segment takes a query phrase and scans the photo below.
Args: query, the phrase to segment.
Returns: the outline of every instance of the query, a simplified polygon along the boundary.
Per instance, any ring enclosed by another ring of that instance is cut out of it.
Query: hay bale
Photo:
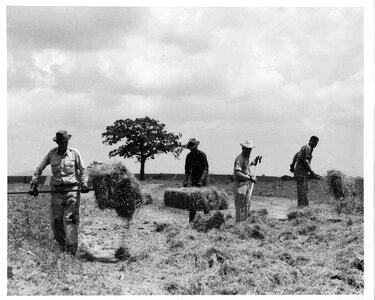
[[[335,170],[329,170],[327,173],[326,180],[330,189],[333,193],[336,199],[345,198],[352,196],[355,194],[355,179],[342,173],[342,172]]]
[[[136,208],[140,207],[144,201],[144,197],[141,191],[141,186],[133,174],[121,163],[116,163],[112,164],[97,164],[88,168],[89,182],[94,188],[96,201],[100,209],[110,208],[115,209],[120,218],[131,219]]]
[[[201,231],[206,232],[214,228],[218,229],[222,226],[221,225],[225,223],[225,220],[223,215],[221,212],[217,211],[212,216],[206,217],[199,216],[195,219],[193,223],[192,228],[198,231]]]
[[[228,200],[229,198],[225,191],[220,191],[213,187],[203,187],[199,188],[195,187],[190,187],[188,188],[167,188],[164,193],[164,204],[171,207],[183,209],[189,209],[191,201],[196,201],[198,210],[203,210],[203,200],[207,203],[209,210],[220,209],[218,210],[228,209]]]

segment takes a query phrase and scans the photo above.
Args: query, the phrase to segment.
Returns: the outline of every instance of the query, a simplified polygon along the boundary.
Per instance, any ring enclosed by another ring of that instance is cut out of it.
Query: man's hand
[[[183,187],[188,187],[188,182],[187,181],[183,181]]]
[[[88,184],[82,184],[80,189],[81,191],[81,193],[88,193],[90,190],[88,186],[86,185]]]
[[[261,158],[261,156],[257,156],[254,161],[255,162],[253,162],[255,166],[260,162]]]
[[[28,193],[30,194],[28,195],[31,195],[35,197],[37,197],[39,193],[38,189],[38,185],[36,184],[32,184],[30,187],[30,189]]]
[[[254,182],[252,183],[257,183],[257,181],[256,177],[252,176],[250,176],[250,181]]]
[[[313,178],[316,179],[323,179],[323,177],[315,173],[313,173]]]
[[[290,164],[290,172],[294,173],[294,164]]]

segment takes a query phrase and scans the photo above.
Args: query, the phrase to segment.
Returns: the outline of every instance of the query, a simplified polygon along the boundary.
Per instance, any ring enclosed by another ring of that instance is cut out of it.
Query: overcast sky
[[[34,169],[50,149],[57,145],[51,140],[59,129],[67,129],[72,136],[69,146],[79,149],[87,166],[93,161],[108,162],[108,152],[114,148],[103,145],[101,135],[115,120],[148,116],[166,124],[168,131],[182,134],[181,142],[186,143],[192,136],[201,142],[199,148],[207,154],[211,173],[229,174],[233,172],[233,160],[241,152],[240,142],[250,138],[257,145],[251,156],[262,155],[264,159],[258,169],[259,174],[280,176],[289,173],[289,165],[295,152],[308,142],[311,135],[317,135],[321,140],[314,152],[312,168],[323,176],[329,169],[337,169],[351,176],[363,176],[364,120],[363,8],[254,8],[250,7],[228,8],[204,8],[54,7],[7,7],[7,112],[8,176]],[[161,155],[146,163],[146,173],[183,173],[185,157],[189,150],[184,150],[179,161],[171,155]],[[133,160],[125,160],[125,165],[137,174],[141,166]]]

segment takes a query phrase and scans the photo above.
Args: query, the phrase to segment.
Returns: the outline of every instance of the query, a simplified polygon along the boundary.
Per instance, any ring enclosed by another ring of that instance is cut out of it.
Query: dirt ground
[[[129,247],[133,253],[141,253],[143,251],[156,257],[150,261],[155,262],[155,266],[148,266],[151,270],[158,270],[157,263],[160,257],[160,251],[162,252],[165,247],[165,242],[163,238],[155,238],[155,223],[179,224],[184,226],[187,230],[191,230],[188,221],[189,211],[163,206],[163,197],[165,188],[165,184],[155,183],[142,184],[142,191],[152,196],[154,205],[150,206],[145,206],[140,210],[136,212],[130,226],[123,220],[117,217],[113,211],[108,210],[99,212],[94,220],[83,220],[80,232],[81,243],[86,250],[94,256],[95,261],[102,263],[104,269],[108,269],[107,275],[107,279],[113,283],[125,283],[122,288],[121,293],[125,295],[150,294],[162,294],[166,292],[161,288],[169,276],[162,269],[159,274],[147,272],[147,269],[140,269],[130,273],[124,273],[122,269],[116,270],[116,264],[118,261],[114,255],[116,250],[122,246]],[[296,206],[295,200],[284,198],[254,196],[252,199],[251,209],[259,209],[266,208],[269,213],[269,218],[273,218],[283,220],[287,220],[287,211],[291,208]],[[229,206],[227,210],[222,211],[225,215],[229,214],[234,216],[234,201],[231,194],[229,197]],[[93,201],[91,194],[86,200]],[[83,210],[82,214],[84,217],[85,213]],[[152,239],[152,244],[148,242]],[[173,276],[169,279],[174,280]]]
[[[108,280],[112,282],[125,283],[122,288],[121,294],[128,295],[136,295],[141,294],[152,295],[165,293],[163,286],[167,280],[173,281],[175,274],[167,275],[163,269],[155,273],[159,269],[157,265],[165,248],[165,242],[163,237],[155,238],[155,223],[179,224],[186,228],[187,231],[192,231],[188,222],[188,211],[164,206],[163,199],[165,184],[157,183],[142,183],[142,192],[148,193],[152,196],[154,205],[150,206],[144,206],[141,210],[137,211],[129,227],[126,222],[116,216],[113,211],[108,210],[97,215],[94,221],[89,221],[90,225],[86,225],[84,220],[81,229],[81,242],[84,246],[86,250],[94,255],[95,261],[103,263],[103,268],[112,269],[107,275]],[[142,250],[155,258],[150,260],[154,265],[148,268],[154,272],[150,273],[144,266],[129,273],[124,273],[122,269],[115,271],[112,266],[105,267],[104,264],[116,264],[118,261],[114,256],[115,251],[122,246],[129,247],[133,253],[142,253]],[[266,197],[252,196],[251,210],[257,210],[265,208],[269,213],[268,217],[280,220],[286,220],[288,210],[296,206],[296,201],[288,198],[274,197]],[[234,200],[232,195],[229,195],[229,206],[227,210],[221,211],[226,215],[234,215]],[[152,244],[148,242],[152,235]]]
[[[293,194],[294,183],[276,183],[269,186],[257,186],[252,197],[251,210],[267,210],[268,214],[265,220],[258,220],[253,224],[234,224],[234,202],[230,186],[224,185],[217,187],[225,190],[229,195],[228,209],[222,211],[226,221],[223,228],[205,233],[192,229],[188,222],[188,211],[164,206],[163,197],[165,188],[180,186],[180,183],[157,181],[142,182],[142,191],[152,196],[153,203],[137,210],[130,225],[110,209],[101,210],[96,205],[94,193],[82,194],[81,202],[78,255],[73,258],[59,250],[52,237],[48,217],[49,196],[45,194],[35,199],[29,196],[8,198],[8,295],[149,295],[266,294],[363,294],[363,271],[358,270],[362,265],[357,263],[363,261],[363,216],[337,216],[330,204],[312,201],[310,210],[300,212],[306,215],[303,220],[288,220],[287,213],[296,208],[297,201],[292,197],[279,197],[279,195]],[[129,248],[131,258],[123,262],[114,256],[119,247]],[[261,239],[252,237],[247,234],[255,229],[266,236]],[[157,230],[157,224],[164,224],[167,229]],[[313,193],[311,199],[322,198]],[[21,190],[20,185],[10,188]],[[213,251],[216,256],[206,256]]]

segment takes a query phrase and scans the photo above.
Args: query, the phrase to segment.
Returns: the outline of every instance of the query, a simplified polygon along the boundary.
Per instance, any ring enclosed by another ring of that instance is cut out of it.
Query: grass
[[[295,181],[259,183],[254,187],[252,210],[252,217],[245,223],[235,224],[231,186],[227,183],[219,186],[229,194],[229,209],[221,211],[226,222],[218,229],[214,228],[206,232],[198,231],[188,225],[188,211],[164,206],[162,197],[164,189],[181,183],[158,181],[142,182],[143,187],[151,192],[154,201],[136,212],[130,225],[116,215],[114,210],[97,208],[92,192],[82,196],[79,252],[76,258],[60,252],[52,237],[49,221],[49,195],[41,194],[37,197],[8,195],[8,295],[119,295],[123,294],[142,295],[223,295],[252,294],[256,295],[313,294],[339,295],[360,294],[364,293],[363,262],[363,214],[359,211],[347,211],[337,214],[336,201],[322,181],[312,180],[311,185],[310,206],[303,209],[290,209],[286,222],[269,218],[266,209],[258,204],[272,197],[296,198]],[[126,260],[116,260],[115,252],[127,248]],[[27,185],[9,185],[9,190],[27,190]]]

